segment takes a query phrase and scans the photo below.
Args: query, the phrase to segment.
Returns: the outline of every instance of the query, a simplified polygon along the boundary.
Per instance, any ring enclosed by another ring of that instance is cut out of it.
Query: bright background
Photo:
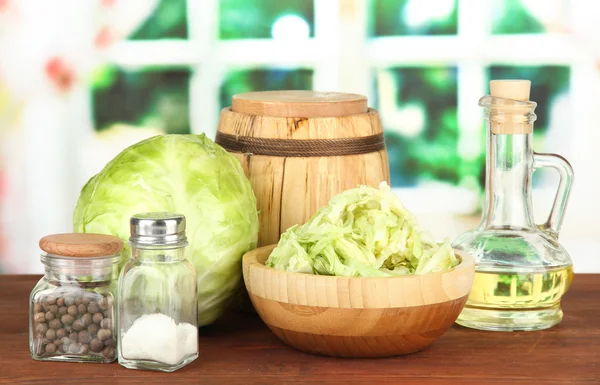
[[[454,237],[478,224],[484,182],[485,134],[478,98],[487,93],[490,78],[524,78],[533,81],[531,99],[538,103],[534,150],[560,153],[572,162],[576,177],[560,239],[573,258],[576,272],[600,272],[600,188],[597,156],[600,131],[597,115],[600,104],[600,1],[590,0],[97,0],[0,0],[0,198],[2,220],[0,226],[0,273],[42,272],[37,241],[45,234],[71,231],[71,215],[81,186],[124,147],[158,133],[202,133],[214,138],[220,109],[230,104],[232,94],[257,90],[296,89],[355,92],[367,95],[371,106],[379,110],[385,128],[394,190],[421,222],[438,237]],[[544,221],[556,192],[557,178],[551,171],[534,174],[535,220]]]

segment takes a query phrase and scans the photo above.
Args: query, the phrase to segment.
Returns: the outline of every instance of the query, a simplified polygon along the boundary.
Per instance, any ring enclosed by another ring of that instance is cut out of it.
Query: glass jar
[[[124,242],[115,236],[96,234],[57,234],[43,237],[38,244],[42,250],[41,261],[45,267],[45,272],[30,294],[30,352],[33,359],[49,361],[93,362],[109,363],[116,359],[116,345],[113,318],[116,310],[115,295],[117,287],[118,267]]]
[[[129,369],[144,369],[171,372],[181,368],[195,360],[198,356],[197,301],[197,280],[194,266],[185,259],[184,250],[188,243],[185,234],[185,219],[183,215],[168,213],[145,213],[134,215],[130,220],[132,257],[125,265],[119,277],[119,303],[118,312],[119,338],[118,359],[120,364]]]

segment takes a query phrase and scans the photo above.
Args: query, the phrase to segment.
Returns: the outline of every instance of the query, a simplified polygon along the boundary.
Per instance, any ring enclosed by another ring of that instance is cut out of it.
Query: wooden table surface
[[[261,322],[257,315],[232,312],[215,325],[200,330],[200,357],[188,366],[174,373],[162,373],[126,369],[117,364],[90,364],[39,362],[30,359],[28,347],[28,296],[39,276],[0,276],[0,384],[151,384],[216,383],[237,384],[308,383],[365,383],[476,384],[600,384],[600,275],[582,275],[576,275],[572,288],[563,301],[565,316],[561,324],[547,331],[502,333],[477,331],[455,326],[431,346],[423,351],[408,356],[386,359],[338,359],[308,355],[294,350],[280,343]]]

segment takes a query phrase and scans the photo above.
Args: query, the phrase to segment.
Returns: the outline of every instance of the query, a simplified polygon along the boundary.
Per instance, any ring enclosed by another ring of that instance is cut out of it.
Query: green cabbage
[[[415,274],[423,274],[450,269],[458,265],[458,260],[447,238],[442,244],[437,244],[429,234],[420,230],[414,217],[403,205],[399,198],[393,194],[387,184],[383,182],[379,189],[363,186],[345,191],[333,197],[327,205],[319,210],[306,224],[292,226],[285,232],[267,260],[266,265],[276,269],[294,272],[342,276],[380,277]]]
[[[124,150],[109,163],[83,187],[73,215],[75,232],[80,232],[113,234],[125,240],[129,239],[129,219],[133,214],[150,211],[175,212],[186,215],[188,244],[185,257],[195,266],[198,277],[198,317],[200,326],[212,323],[224,310],[230,299],[236,292],[241,280],[241,259],[244,253],[256,247],[258,232],[258,217],[254,193],[237,159],[203,135],[171,135],[157,136],[138,143]],[[153,293],[149,278],[144,287],[144,296],[161,300],[158,287]],[[165,268],[162,279],[176,280]],[[128,246],[123,254],[124,262],[131,254]]]

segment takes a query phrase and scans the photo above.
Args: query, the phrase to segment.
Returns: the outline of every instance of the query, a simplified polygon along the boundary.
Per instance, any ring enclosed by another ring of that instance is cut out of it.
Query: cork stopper
[[[520,101],[529,101],[531,84],[530,80],[492,80],[490,83],[490,95],[493,97],[515,100]]]
[[[251,92],[233,95],[231,111],[251,115],[306,118],[317,117],[336,117],[368,113],[367,98],[363,95],[347,93],[294,90],[287,91],[269,91]]]
[[[490,120],[492,133],[497,134],[529,134],[533,132],[533,120],[529,117],[536,105],[537,104],[529,102],[531,83],[529,80],[490,80],[490,94],[492,98],[492,102],[490,110]]]
[[[54,234],[43,237],[39,242],[39,247],[44,251],[50,254],[54,255],[72,257],[103,257],[112,256],[121,252],[124,246],[124,242],[116,236],[100,234],[80,233],[66,233],[64,234]]]

